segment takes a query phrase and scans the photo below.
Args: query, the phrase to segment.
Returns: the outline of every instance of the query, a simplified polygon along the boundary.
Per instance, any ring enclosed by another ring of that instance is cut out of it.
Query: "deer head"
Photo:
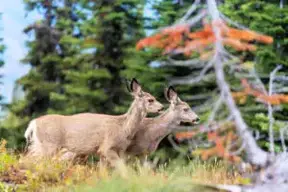
[[[129,86],[128,88],[131,94],[134,98],[139,103],[146,109],[146,112],[151,113],[157,113],[162,111],[163,109],[164,108],[162,104],[156,100],[156,98],[149,93],[143,91],[140,85],[136,79],[134,78],[133,78],[130,84],[130,88]]]
[[[175,117],[179,123],[182,122],[187,123],[198,124],[200,120],[196,113],[192,111],[189,105],[185,102],[181,101],[181,100],[178,96],[177,92],[175,90],[171,85],[167,90],[166,88],[164,93],[166,98],[170,103],[170,106],[168,110],[170,110],[174,112]]]

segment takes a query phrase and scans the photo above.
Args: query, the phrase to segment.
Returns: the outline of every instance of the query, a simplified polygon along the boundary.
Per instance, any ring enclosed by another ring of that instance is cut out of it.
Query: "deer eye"
[[[153,103],[154,101],[154,99],[149,99],[148,101],[149,103]]]
[[[184,112],[188,112],[189,110],[189,108],[184,108],[183,110]]]

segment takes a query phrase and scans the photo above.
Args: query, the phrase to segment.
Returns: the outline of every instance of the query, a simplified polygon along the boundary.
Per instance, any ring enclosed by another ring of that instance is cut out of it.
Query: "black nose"
[[[198,116],[193,122],[195,123],[199,123],[200,119]]]

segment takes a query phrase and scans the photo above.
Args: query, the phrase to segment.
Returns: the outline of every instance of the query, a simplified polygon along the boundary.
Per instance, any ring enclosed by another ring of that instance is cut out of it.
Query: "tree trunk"
[[[220,16],[215,0],[207,0],[208,10],[212,18],[212,25],[216,40],[215,45],[214,65],[216,76],[217,84],[219,88],[223,94],[223,99],[234,118],[238,134],[242,139],[244,143],[248,161],[254,165],[257,165],[263,167],[267,165],[268,159],[268,153],[262,150],[257,144],[251,133],[250,133],[246,124],[243,119],[239,110],[236,105],[234,100],[231,94],[229,86],[224,77],[225,77],[222,64],[221,57],[221,52],[224,50],[222,41],[221,32],[219,26],[214,24],[220,21]]]

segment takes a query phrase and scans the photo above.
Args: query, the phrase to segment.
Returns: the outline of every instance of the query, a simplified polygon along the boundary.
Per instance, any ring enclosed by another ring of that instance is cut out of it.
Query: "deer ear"
[[[171,86],[169,86],[168,90],[166,87],[165,91],[165,95],[166,99],[170,102],[177,102],[178,97],[177,93],[173,87]]]
[[[130,84],[129,80],[125,78],[125,84],[128,91],[131,92],[130,85]]]
[[[133,78],[130,84],[130,89],[132,93],[136,94],[140,94],[142,89],[140,85],[136,79],[134,78]]]

